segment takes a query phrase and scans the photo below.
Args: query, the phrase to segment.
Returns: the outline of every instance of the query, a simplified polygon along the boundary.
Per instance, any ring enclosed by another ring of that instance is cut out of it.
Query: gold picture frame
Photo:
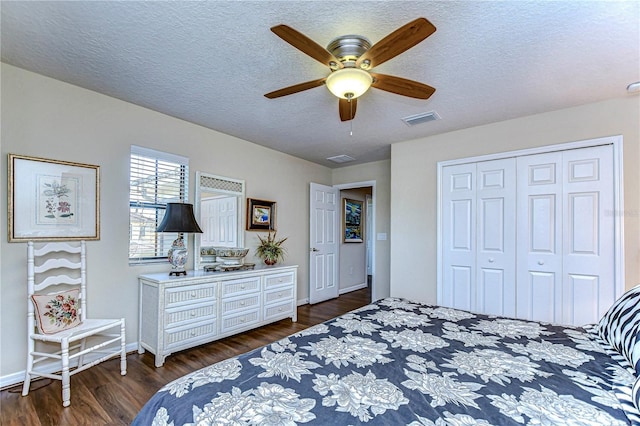
[[[363,243],[362,225],[363,201],[344,198],[343,201],[343,242],[348,243]]]
[[[100,240],[100,205],[99,190],[100,166],[12,154],[8,154],[8,242],[80,240]]]

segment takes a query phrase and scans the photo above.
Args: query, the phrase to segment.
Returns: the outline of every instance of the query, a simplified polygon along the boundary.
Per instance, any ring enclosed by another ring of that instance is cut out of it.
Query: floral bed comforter
[[[633,370],[614,359],[591,332],[584,329],[474,314],[449,308],[426,305],[395,298],[387,298],[259,349],[207,367],[167,384],[152,397],[134,420],[133,425],[282,424],[320,424],[343,425],[363,424],[396,425],[633,425],[633,409],[620,397],[634,381]]]

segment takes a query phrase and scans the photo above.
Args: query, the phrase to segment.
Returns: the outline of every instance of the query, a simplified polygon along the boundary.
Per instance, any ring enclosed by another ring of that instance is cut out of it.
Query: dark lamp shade
[[[158,227],[156,232],[168,232],[191,233],[201,233],[203,232],[197,223],[193,211],[193,204],[173,203],[167,203],[165,214],[162,221]]]

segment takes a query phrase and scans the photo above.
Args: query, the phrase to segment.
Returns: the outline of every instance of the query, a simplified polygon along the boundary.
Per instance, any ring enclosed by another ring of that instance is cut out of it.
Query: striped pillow
[[[632,399],[635,405],[636,409],[640,410],[640,377],[637,377],[633,385],[632,390]]]
[[[638,332],[640,329],[640,284],[624,293],[609,309],[600,320],[598,326],[598,332],[601,338],[606,341],[628,361],[636,370],[636,375],[640,370],[640,342],[638,339]]]

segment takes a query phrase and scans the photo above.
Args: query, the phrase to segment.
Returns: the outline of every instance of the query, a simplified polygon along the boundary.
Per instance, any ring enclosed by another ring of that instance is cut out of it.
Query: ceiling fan
[[[326,84],[329,90],[339,98],[339,113],[341,121],[352,120],[355,116],[358,97],[372,87],[404,96],[420,99],[428,99],[437,89],[425,84],[399,77],[371,72],[372,68],[389,60],[418,44],[437,30],[426,18],[418,18],[399,28],[391,33],[374,45],[365,37],[358,35],[347,35],[338,37],[331,41],[326,49],[296,30],[283,24],[272,27],[271,31],[288,43],[314,59],[328,66],[332,72],[326,77],[298,84],[265,94],[267,98],[272,99],[296,93]]]

